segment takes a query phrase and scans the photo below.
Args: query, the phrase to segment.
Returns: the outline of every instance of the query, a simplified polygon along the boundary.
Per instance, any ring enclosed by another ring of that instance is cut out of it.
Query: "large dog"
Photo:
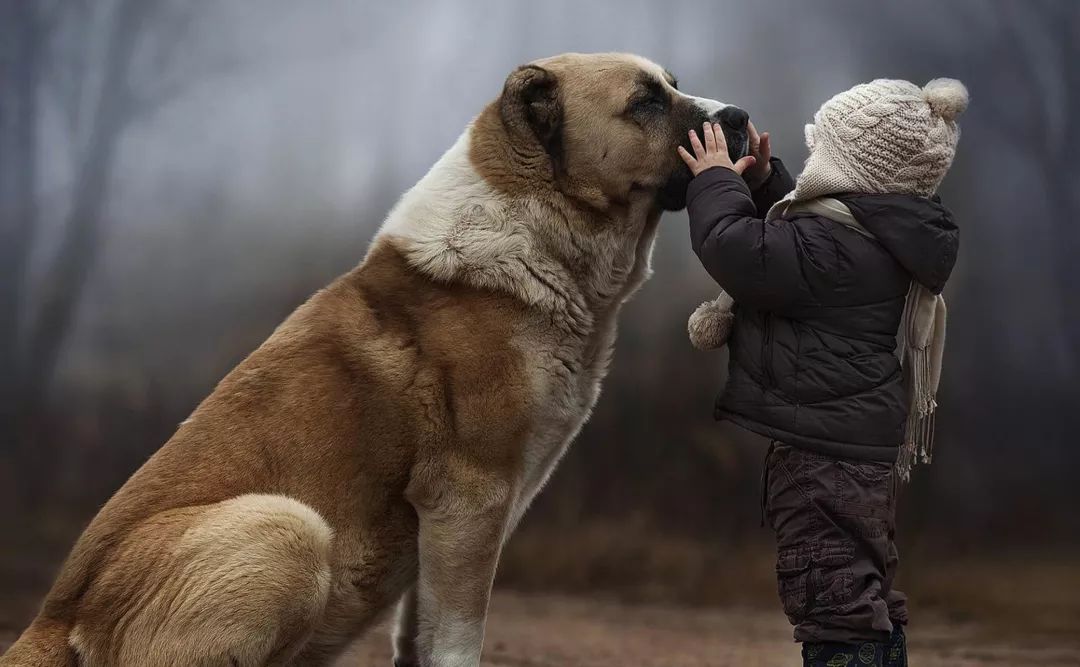
[[[735,107],[679,93],[672,75],[644,58],[621,54],[568,54],[525,65],[510,75],[501,94],[390,213],[363,262],[298,308],[266,342],[226,377],[168,441],[108,502],[78,540],[33,623],[4,657],[2,665],[316,665],[330,662],[387,607],[399,602],[394,664],[434,666],[478,665],[490,590],[501,547],[591,411],[610,360],[619,308],[646,278],[660,212],[682,208],[690,176],[674,149],[706,120],[722,122],[736,158],[745,152],[747,114]]]

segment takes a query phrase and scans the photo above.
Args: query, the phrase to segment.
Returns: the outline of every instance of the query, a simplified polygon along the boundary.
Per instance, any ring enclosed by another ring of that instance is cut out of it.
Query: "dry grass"
[[[797,652],[775,596],[771,547],[766,530],[734,546],[667,535],[643,520],[620,523],[595,522],[557,531],[529,524],[510,542],[500,567],[499,592],[493,602],[484,664],[504,667],[607,666],[678,667],[780,665],[798,663]],[[912,597],[912,664],[926,667],[981,665],[1080,665],[1080,560],[1072,554],[1032,552],[960,558],[912,552],[904,561],[901,585]],[[12,530],[0,551],[0,650],[27,623],[78,527],[38,522],[32,531]],[[359,643],[341,665],[390,665],[388,630],[382,625]]]
[[[1080,557],[1072,555],[1051,555],[1036,553],[1012,553],[978,558],[928,560],[914,565],[907,576],[907,588],[919,607],[930,609],[959,621],[976,621],[996,634],[1080,637]]]
[[[505,550],[499,566],[499,582],[518,590],[533,592],[562,592],[599,591],[625,601],[677,603],[690,605],[748,603],[771,595],[775,587],[772,570],[772,557],[766,545],[745,540],[738,547],[660,534],[644,522],[629,521],[625,523],[599,522],[583,524],[572,530],[527,529],[513,537]]]
[[[743,540],[736,546],[665,536],[641,524],[627,524],[595,523],[549,533],[539,528],[525,531],[511,539],[500,565],[499,580],[502,586],[533,593],[596,591],[624,602],[723,607],[739,605],[775,611],[777,607],[771,542]],[[1054,554],[1036,550],[961,557],[922,552],[903,554],[898,587],[909,595],[914,615],[929,613],[953,622],[970,623],[998,636],[1080,636],[1080,554],[1072,552]]]
[[[492,598],[483,663],[485,667],[774,667],[799,664],[798,649],[791,641],[790,627],[779,613],[750,607],[700,608],[653,604],[628,604],[604,598],[572,596],[530,595],[501,591]],[[919,667],[1075,667],[1080,666],[1080,638],[1063,636],[1035,643],[994,636],[978,623],[953,621],[934,615],[922,618],[910,631],[910,663]],[[337,663],[337,667],[391,665],[389,624],[384,622],[365,636]],[[16,630],[0,629],[0,653],[15,638]]]
[[[524,595],[502,592],[493,598],[482,665],[493,667],[769,667],[800,664],[798,648],[791,641],[790,628],[780,614],[752,608],[709,609],[659,605],[633,605],[593,598]],[[987,638],[979,625],[929,618],[911,630],[910,663],[918,667],[1016,667],[1027,665],[1062,667],[1080,665],[1080,643],[1063,638],[1034,646]],[[358,643],[337,666],[390,665],[389,626],[382,625]]]

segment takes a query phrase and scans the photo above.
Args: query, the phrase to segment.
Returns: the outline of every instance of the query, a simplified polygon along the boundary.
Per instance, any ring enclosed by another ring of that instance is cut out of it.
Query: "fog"
[[[0,215],[0,335],[3,414],[0,483],[4,524],[52,535],[44,562],[54,563],[83,522],[170,433],[222,376],[313,291],[360,261],[387,211],[498,93],[514,66],[563,51],[630,51],[652,58],[676,74],[682,90],[740,105],[774,137],[774,150],[796,173],[806,156],[802,128],[823,100],[856,83],[878,77],[962,79],[972,91],[956,162],[940,193],[962,227],[959,263],[946,291],[950,312],[935,464],[917,471],[901,510],[905,544],[919,552],[1058,551],[1080,542],[1080,484],[1080,263],[1080,135],[1080,7],[1065,1],[765,2],[358,2],[72,0],[4,3],[0,16]],[[685,213],[666,216],[654,256],[655,275],[624,312],[613,370],[592,420],[522,526],[522,538],[620,525],[645,542],[661,534],[713,545],[763,542],[756,516],[761,444],[711,420],[712,397],[722,384],[726,355],[695,352],[686,339],[685,318],[717,290],[689,250]],[[598,584],[584,573],[567,585]]]

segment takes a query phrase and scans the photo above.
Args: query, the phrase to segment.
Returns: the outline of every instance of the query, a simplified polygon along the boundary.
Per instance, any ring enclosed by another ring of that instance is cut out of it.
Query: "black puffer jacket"
[[[790,219],[763,222],[767,209],[793,187],[792,178],[776,159],[771,178],[752,195],[740,176],[722,166],[702,172],[689,185],[688,200],[692,247],[710,274],[736,301],[735,322],[729,344],[731,356],[728,384],[717,400],[717,417],[731,420],[748,429],[794,446],[837,457],[881,461],[895,461],[908,411],[908,400],[900,365],[894,352],[905,299],[912,277],[936,293],[942,290],[955,262],[959,234],[948,210],[936,200],[906,195],[836,195],[876,240],[846,225],[808,213],[793,214]]]

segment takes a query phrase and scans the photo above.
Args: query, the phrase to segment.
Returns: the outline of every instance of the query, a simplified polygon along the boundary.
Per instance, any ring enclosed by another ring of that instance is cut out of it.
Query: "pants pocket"
[[[850,567],[854,557],[854,544],[839,542],[808,542],[779,550],[776,567],[779,594],[785,613],[795,625],[813,613],[826,612],[849,602],[853,596],[854,576]]]
[[[794,622],[808,614],[809,609],[807,593],[809,587],[810,555],[809,548],[802,546],[779,550],[776,567],[779,594],[785,614]]]
[[[838,515],[851,518],[853,531],[864,537],[877,538],[885,535],[891,530],[893,513],[892,500],[893,473],[892,464],[873,462],[858,462],[839,461],[836,479],[836,511]]]
[[[812,555],[811,574],[811,583],[815,605],[829,608],[833,608],[850,602],[853,596],[854,586],[854,575],[851,568],[855,552],[855,545],[850,542],[821,543]]]

